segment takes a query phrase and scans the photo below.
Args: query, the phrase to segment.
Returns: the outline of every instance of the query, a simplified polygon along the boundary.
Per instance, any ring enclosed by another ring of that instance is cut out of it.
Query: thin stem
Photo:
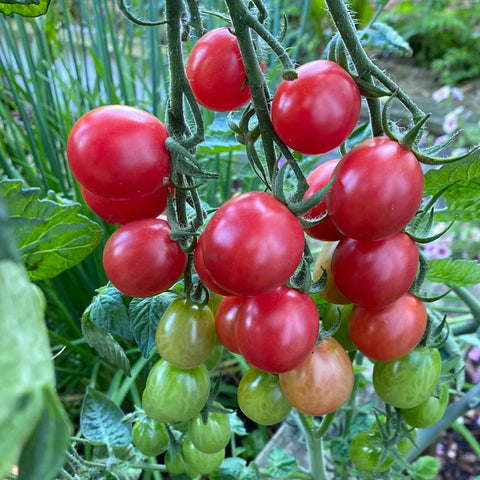
[[[145,20],[141,19],[135,15],[125,3],[125,0],[117,0],[117,4],[120,10],[125,17],[132,22],[141,26],[153,26],[162,25],[168,22],[165,20],[159,20],[155,21]]]
[[[468,307],[477,323],[480,323],[480,303],[476,297],[472,293],[466,289],[462,287],[453,287],[453,289],[456,294]]]
[[[480,445],[468,428],[460,422],[457,421],[452,424],[452,429],[461,435],[462,435],[465,440],[475,453],[480,457]]]

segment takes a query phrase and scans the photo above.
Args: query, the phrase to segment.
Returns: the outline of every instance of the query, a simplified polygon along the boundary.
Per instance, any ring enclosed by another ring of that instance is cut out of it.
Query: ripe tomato
[[[157,456],[165,452],[169,445],[169,437],[165,425],[145,416],[135,422],[132,431],[132,443],[141,453],[148,457]]]
[[[150,297],[165,291],[169,288],[180,278],[187,264],[187,256],[180,248],[177,242],[169,238],[170,228],[166,221],[157,218],[137,220],[124,225],[114,232],[107,241],[103,253],[103,263],[106,275],[115,287],[127,296],[136,297]]]
[[[381,437],[379,431],[373,429],[358,433],[353,438],[349,448],[350,458],[354,466],[360,470],[371,473],[378,473],[386,471],[393,465],[395,459],[392,454],[387,454],[381,463],[380,460],[382,454],[383,448],[381,444]]]
[[[335,168],[339,161],[338,159],[331,160],[321,164],[312,171],[306,178],[309,187],[304,196],[304,199],[308,199],[315,193],[322,189],[328,183]],[[314,226],[305,229],[306,233],[313,238],[326,241],[340,240],[343,236],[333,223],[328,214],[321,222]],[[326,196],[318,204],[303,216],[307,219],[315,219],[321,217],[327,213]]]
[[[375,308],[387,305],[393,302],[405,294],[411,285],[416,275],[419,259],[419,252],[416,244],[405,232],[400,232],[381,240],[370,241],[345,238],[339,242],[333,254],[332,261],[332,270],[333,280],[339,291],[352,302],[366,308]]]
[[[415,407],[428,399],[431,395],[439,380],[441,369],[441,358],[437,349],[431,348],[417,348],[397,360],[375,363],[373,371],[373,386],[378,396],[386,403],[396,408],[405,409]]]
[[[306,360],[295,369],[279,375],[281,388],[285,396],[294,408],[308,415],[318,416],[327,414],[337,410],[347,401],[352,391],[354,380],[354,374],[351,360],[341,345],[333,337],[327,337],[312,351]]]
[[[111,199],[99,196],[87,190],[85,187],[81,186],[81,193],[84,200],[88,207],[98,216],[110,224],[121,225],[136,220],[146,218],[155,218],[165,210],[167,205],[168,189],[168,185],[163,185],[151,194],[122,199]]]
[[[355,350],[356,348],[352,341],[348,330],[349,326],[349,320],[354,304],[342,305],[338,305],[330,303],[326,308],[321,322],[324,330],[328,330],[334,327],[338,321],[340,314],[340,324],[336,332],[332,335],[346,351]]]
[[[72,128],[67,141],[67,155],[70,168],[77,181],[95,195],[107,198],[128,198],[150,194],[169,183],[170,167],[170,156],[164,145],[168,135],[164,124],[154,116],[137,108],[121,105],[109,105],[94,109],[81,117]]]
[[[237,346],[236,335],[236,320],[238,311],[244,297],[239,297],[233,296],[231,297],[224,297],[218,307],[215,317],[215,328],[217,337],[224,347],[234,353],[240,353]]]
[[[344,156],[335,169],[335,179],[327,195],[327,208],[332,221],[343,234],[351,238],[370,240],[384,238],[402,230],[415,214],[421,202],[424,186],[424,179],[422,169],[415,155],[397,142],[386,137],[378,137],[362,142]]]
[[[247,192],[234,197],[223,204],[213,215],[200,237],[204,265],[212,280],[222,288],[236,295],[259,295],[286,282],[296,269],[302,257],[305,239],[303,229],[300,222],[290,210],[272,195],[264,192]]]
[[[190,438],[186,437],[183,441],[182,449],[183,457],[186,466],[191,468],[194,472],[202,474],[208,474],[219,467],[225,457],[225,449],[222,449],[214,453],[205,453],[195,447]]]
[[[431,396],[417,406],[411,408],[401,409],[400,412],[407,423],[413,427],[420,428],[427,428],[437,423],[443,416],[448,405],[449,397],[448,387],[447,384],[442,382],[438,386],[438,391],[434,391]]]
[[[358,306],[354,307],[350,316],[349,329],[350,337],[359,351],[372,360],[385,362],[397,359],[405,355],[417,345],[424,334],[427,322],[427,314],[425,306],[418,298],[407,293],[394,302],[384,307],[376,308],[365,308]]]
[[[294,368],[304,361],[314,347],[317,340],[319,328],[319,315],[315,304],[310,296],[285,286],[281,286],[276,289],[261,295],[245,297],[238,310],[236,319],[235,334],[238,349],[247,362],[260,369],[272,373],[278,373],[285,372]]]
[[[213,30],[202,36],[196,43],[189,54],[186,65],[186,74],[195,97],[200,104],[208,109],[221,112],[235,110],[247,103],[251,96],[244,66],[236,36],[226,27],[222,27]]]
[[[348,304],[352,302],[344,296],[338,289],[335,284],[333,279],[331,267],[332,257],[335,250],[339,242],[327,242],[320,251],[315,261],[313,269],[313,280],[318,282],[325,270],[327,277],[325,288],[318,294],[329,303],[341,305]]]
[[[207,369],[204,365],[188,369],[181,369],[173,366],[161,358],[149,372],[142,397],[142,406],[146,414],[151,418],[161,423],[171,423],[187,421],[199,414],[206,402],[210,391],[210,381]]]
[[[272,425],[281,422],[288,414],[292,407],[282,392],[280,385],[278,376],[259,370],[252,366],[242,377],[239,384],[237,394],[238,403],[241,410],[248,418],[261,425]]]
[[[195,304],[180,296],[171,303],[162,316],[158,324],[155,336],[155,342],[159,355],[170,364],[180,368],[190,368],[198,366],[205,361],[213,349],[215,342],[215,332],[214,317],[209,307]]]
[[[353,130],[358,120],[361,106],[361,97],[358,87],[346,71],[336,63],[326,60],[317,60],[305,64],[296,69],[299,78],[292,81],[282,81],[273,96],[271,113],[273,126],[280,139],[289,147],[301,153],[314,155],[327,152],[337,147],[344,142]]]
[[[216,411],[208,411],[207,423],[204,423],[201,414],[189,421],[188,434],[194,446],[199,450],[205,453],[215,453],[224,449],[231,439],[231,429],[228,415],[224,413]],[[214,402],[214,406],[222,408],[221,404]]]

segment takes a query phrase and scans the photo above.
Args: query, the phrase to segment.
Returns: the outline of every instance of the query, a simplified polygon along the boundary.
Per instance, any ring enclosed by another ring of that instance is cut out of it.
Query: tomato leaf
[[[297,460],[286,452],[283,448],[275,447],[268,453],[267,460],[266,470],[269,475],[275,478],[294,478],[295,473],[299,472],[299,464]]]
[[[166,292],[156,296],[148,298],[133,298],[129,306],[128,313],[130,320],[130,326],[133,337],[144,358],[148,358],[152,349],[155,344],[155,334],[160,319],[167,308],[174,299],[176,295]]]
[[[94,450],[94,456],[96,459],[109,460],[108,472],[105,472],[108,478],[123,480],[137,480],[142,475],[142,470],[129,465],[133,465],[142,461],[144,457],[139,455],[137,450],[131,444],[123,447],[113,447],[109,449],[104,445],[97,446]]]
[[[428,264],[429,268],[426,277],[426,281],[437,283],[443,283],[449,285],[460,287],[469,287],[480,283],[480,264],[475,260],[453,260],[449,258],[437,259],[428,260]]]
[[[410,464],[411,473],[416,480],[433,480],[436,478],[441,466],[440,462],[438,459],[428,455],[426,455],[419,458],[411,465]]]
[[[5,196],[12,230],[30,276],[33,281],[54,277],[79,263],[96,248],[102,236],[103,232],[97,224],[79,213],[80,205],[65,199],[55,198],[41,198],[41,189],[26,187],[21,180],[5,180],[0,183],[0,190]]]
[[[110,283],[98,289],[97,294],[88,308],[89,312],[89,318],[95,326],[113,335],[117,335],[121,337],[129,340],[133,339],[132,333],[130,327],[130,323],[125,302],[125,296],[112,285]]]
[[[127,376],[131,376],[131,369],[130,362],[125,352],[118,342],[114,338],[110,333],[103,330],[94,325],[90,318],[90,311],[88,308],[82,317],[82,332],[86,342],[90,347],[94,349],[103,357],[122,370]]]
[[[211,135],[203,142],[198,146],[198,151],[211,154],[212,153],[219,153],[240,150],[244,148],[236,139],[234,134],[219,134],[215,135]]]
[[[50,4],[50,0],[4,0],[0,2],[0,12],[6,15],[17,14],[22,16],[33,17],[42,15],[46,13]]]
[[[412,56],[412,50],[408,42],[392,27],[382,22],[376,22],[367,28],[360,31],[359,34],[362,45],[367,48],[373,48],[383,50],[387,50],[398,55],[405,56]]]
[[[261,475],[256,464],[251,462],[247,467],[247,463],[244,459],[237,457],[229,457],[224,460],[220,466],[220,467],[210,474],[210,480],[261,480]]]
[[[111,400],[105,395],[89,386],[83,400],[80,415],[80,428],[85,438],[93,443],[100,444],[105,444],[114,447],[121,447],[130,444],[132,439],[132,428],[130,423],[121,423],[124,416],[123,411]]]

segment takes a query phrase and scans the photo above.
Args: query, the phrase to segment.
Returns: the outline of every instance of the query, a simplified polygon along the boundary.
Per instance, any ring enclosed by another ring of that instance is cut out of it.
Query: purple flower
[[[458,125],[458,117],[462,112],[465,108],[463,106],[459,106],[445,116],[443,123],[443,129],[446,134],[451,133],[457,129]]]
[[[468,357],[469,359],[477,362],[480,361],[480,350],[478,347],[474,346],[469,350]]]
[[[432,99],[437,103],[438,103],[450,97],[451,93],[451,87],[447,85],[446,85],[435,91],[432,95]]]

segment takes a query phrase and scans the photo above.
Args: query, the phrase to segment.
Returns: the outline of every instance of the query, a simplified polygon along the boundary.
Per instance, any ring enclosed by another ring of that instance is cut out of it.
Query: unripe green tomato
[[[207,369],[204,365],[188,369],[181,369],[171,365],[161,358],[152,368],[148,375],[142,398],[142,405],[145,412],[148,416],[160,423],[175,423],[189,420],[199,413],[207,401],[210,390],[210,381]]]
[[[182,450],[177,448],[173,450],[169,449],[165,455],[164,462],[169,474],[174,475],[178,475],[182,474],[186,472],[186,468]]]
[[[210,291],[209,292],[210,298],[208,304],[208,306],[212,312],[214,316],[221,301],[224,297],[221,295],[217,293]]]
[[[262,425],[270,425],[278,423],[284,419],[288,414],[292,407],[282,392],[278,376],[260,370],[252,366],[243,376],[239,384],[237,394],[237,398],[240,409],[246,416],[255,422]]]
[[[449,397],[448,386],[443,382],[439,384],[439,393],[434,392],[428,399],[415,407],[400,410],[401,414],[407,423],[412,426],[418,428],[427,428],[437,423],[443,416],[448,405]]]
[[[205,453],[196,448],[190,439],[188,437],[184,439],[182,451],[185,464],[192,468],[196,472],[204,474],[209,474],[220,466],[225,457],[225,448],[213,454]]]
[[[208,414],[207,423],[204,423],[201,414],[190,420],[188,431],[189,437],[196,448],[205,453],[213,454],[225,448],[229,442],[231,437],[231,430],[228,415],[224,413],[209,410]],[[221,404],[215,402],[214,406],[221,408]]]
[[[336,332],[332,335],[346,351],[357,349],[350,338],[348,327],[350,315],[354,305],[353,304],[343,305],[338,305],[329,303],[327,306],[324,314],[322,318],[322,325],[325,331],[334,327],[336,324],[340,314],[340,324]]]
[[[379,443],[381,439],[380,433],[376,430],[368,430],[359,433],[353,437],[349,447],[350,458],[354,466],[360,470],[371,473],[379,473],[388,470],[394,462],[394,457],[390,454],[388,454],[381,463],[379,463],[383,448]]]
[[[209,371],[211,371],[215,369],[218,365],[222,357],[224,349],[223,344],[222,346],[220,343],[216,344],[215,345],[207,358],[204,362],[204,364]]]
[[[158,456],[167,450],[169,443],[169,438],[164,424],[156,422],[156,421],[146,416],[135,422],[132,431],[132,442],[137,449],[143,454],[148,457]]]
[[[215,330],[213,313],[208,306],[200,306],[180,296],[172,302],[162,316],[157,327],[155,338],[157,350],[161,357],[174,366],[181,368],[191,368],[200,365],[208,356],[212,350],[215,342]]]

